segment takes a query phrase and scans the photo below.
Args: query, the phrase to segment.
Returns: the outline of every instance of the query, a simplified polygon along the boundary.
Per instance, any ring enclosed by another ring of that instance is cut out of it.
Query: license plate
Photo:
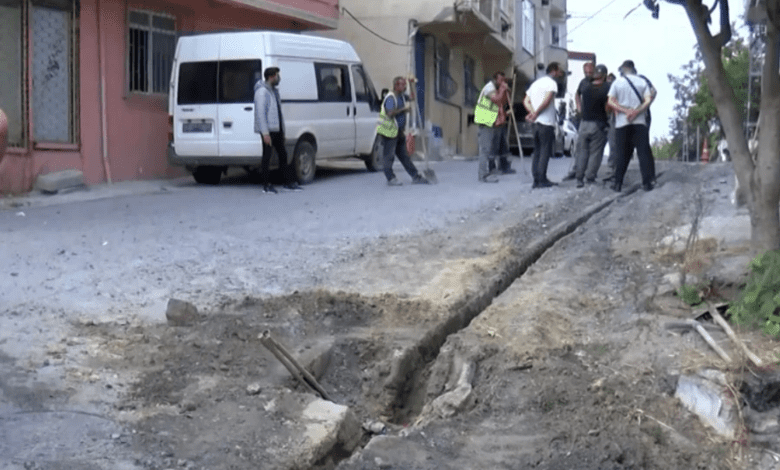
[[[184,133],[210,133],[212,130],[212,123],[208,122],[185,122],[182,129]]]

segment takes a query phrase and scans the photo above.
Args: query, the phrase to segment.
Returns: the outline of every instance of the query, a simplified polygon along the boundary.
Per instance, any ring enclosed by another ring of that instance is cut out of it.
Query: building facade
[[[417,92],[420,111],[432,141],[441,145],[442,154],[477,155],[477,126],[473,124],[474,107],[482,87],[498,71],[504,71],[509,79],[516,73],[517,81],[515,102],[522,102],[525,90],[550,61],[556,60],[566,67],[566,0],[466,0],[453,3],[445,0],[399,0],[388,2],[366,2],[362,0],[341,0],[342,14],[338,29],[323,34],[352,42],[379,89],[391,89],[393,76],[415,75],[418,79]]]
[[[184,173],[167,165],[166,156],[168,137],[168,85],[177,36],[182,34],[240,29],[266,29],[296,31],[332,29],[338,25],[338,0],[1,0],[0,5],[0,107],[9,116],[8,149],[0,158],[0,193],[20,193],[31,189],[38,175],[66,169],[82,170],[86,183],[172,177]]]

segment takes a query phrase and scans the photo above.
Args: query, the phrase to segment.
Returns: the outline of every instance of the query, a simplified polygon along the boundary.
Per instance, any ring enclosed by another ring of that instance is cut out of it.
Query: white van
[[[375,148],[376,130],[380,107],[376,92],[353,47],[345,41],[289,33],[250,31],[191,35],[180,37],[176,47],[169,92],[169,109],[172,140],[169,144],[168,161],[172,166],[185,166],[199,183],[217,184],[229,166],[240,166],[250,171],[258,170],[262,155],[262,138],[254,130],[254,85],[267,67],[279,67],[281,79],[279,89],[286,129],[287,152],[293,160],[299,182],[303,184],[313,181],[317,160],[350,157],[361,157],[370,171],[381,169],[381,162]],[[278,164],[275,154],[272,158],[272,168]]]

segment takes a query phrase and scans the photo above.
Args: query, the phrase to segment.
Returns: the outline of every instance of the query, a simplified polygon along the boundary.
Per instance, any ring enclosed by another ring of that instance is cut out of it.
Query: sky
[[[652,19],[650,11],[642,5],[624,19],[629,11],[641,4],[641,0],[567,0],[567,9],[570,16],[567,23],[569,51],[594,52],[598,63],[606,65],[609,71],[617,74],[617,68],[626,59],[632,59],[639,73],[647,76],[658,91],[658,95],[651,108],[653,119],[650,131],[651,141],[669,134],[669,121],[673,114],[674,92],[666,74],[678,76],[684,74],[681,67],[694,58],[696,39],[683,7],[660,1],[660,19]],[[571,74],[568,80],[568,91],[573,92],[583,76],[582,62],[574,61],[570,63]],[[738,20],[732,10],[732,21]],[[716,33],[719,28],[715,25],[711,30]]]

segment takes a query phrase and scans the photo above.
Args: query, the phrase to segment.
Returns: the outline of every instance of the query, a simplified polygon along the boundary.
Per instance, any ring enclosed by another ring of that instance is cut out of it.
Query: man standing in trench
[[[284,124],[281,108],[281,104],[277,87],[280,82],[280,69],[276,67],[269,67],[264,72],[265,81],[258,80],[254,89],[255,119],[254,132],[262,135],[263,145],[263,155],[261,161],[261,179],[263,183],[263,189],[265,193],[277,193],[276,189],[269,183],[269,168],[270,160],[273,150],[276,150],[279,165],[286,183],[284,187],[290,190],[297,191],[303,190],[296,181],[295,171],[290,161],[285,147]]]
[[[558,185],[547,178],[547,169],[549,160],[552,156],[555,136],[555,128],[556,112],[554,101],[558,88],[557,80],[563,76],[564,72],[557,62],[551,62],[546,68],[546,75],[536,80],[528,90],[523,103],[528,112],[526,120],[534,123],[534,148],[532,163],[533,188],[546,188]]]
[[[399,186],[403,184],[395,177],[392,167],[396,156],[412,179],[412,184],[429,184],[428,180],[419,173],[408,154],[406,147],[406,139],[403,130],[406,124],[406,115],[411,109],[410,102],[415,99],[413,85],[410,98],[405,95],[407,81],[404,77],[398,76],[393,79],[393,91],[384,98],[380,112],[380,119],[377,129],[377,133],[380,138],[380,146],[382,150],[384,171],[389,186]],[[414,84],[414,77],[409,79]]]

